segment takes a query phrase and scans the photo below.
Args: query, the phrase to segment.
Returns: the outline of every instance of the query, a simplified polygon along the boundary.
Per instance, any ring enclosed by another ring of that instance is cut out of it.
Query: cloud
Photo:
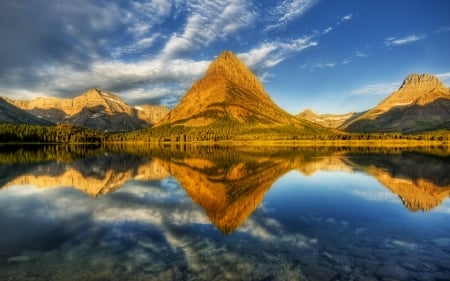
[[[385,96],[392,93],[398,89],[402,84],[402,81],[399,81],[395,82],[385,83],[373,84],[365,85],[359,88],[352,91],[351,95],[354,96],[370,95]],[[445,73],[433,74],[433,75],[437,77],[444,82],[447,81],[450,83],[450,72]]]
[[[343,65],[344,65],[348,64],[352,62],[352,60],[348,58],[346,58],[340,63]]]
[[[352,14],[348,14],[346,15],[340,19],[340,22],[348,21],[352,19],[353,15],[352,17]]]
[[[164,60],[160,58],[156,58],[134,63],[124,62],[116,60],[112,61],[98,61],[93,63],[90,69],[81,71],[64,65],[42,67],[38,77],[47,77],[44,79],[37,79],[31,86],[36,93],[64,97],[71,97],[84,91],[89,88],[96,87],[115,92],[120,92],[127,101],[131,102],[141,96],[136,93],[143,93],[144,90],[148,91],[148,99],[155,99],[154,93],[161,93],[161,86],[170,89],[171,94],[182,95],[193,81],[201,76],[206,70],[210,62],[206,60],[196,61],[189,59],[182,59]],[[17,94],[18,91],[22,91],[21,97],[28,95],[32,97],[37,95],[10,86],[1,88],[2,94]],[[45,81],[53,81],[49,84]],[[132,94],[128,99],[128,94]]]
[[[440,33],[449,32],[450,30],[450,26],[446,25],[447,26],[444,26],[436,30],[435,33]]]
[[[190,53],[198,48],[208,46],[217,40],[226,38],[241,29],[252,25],[256,17],[247,1],[239,0],[217,1],[197,0],[187,2],[189,14],[186,25],[184,29],[180,34],[176,33],[172,34],[165,46],[162,52],[164,56],[169,58]]]
[[[326,28],[323,32],[323,34],[326,34],[332,31],[333,29],[333,27],[330,27]]]
[[[450,72],[446,72],[448,73],[433,74],[446,84],[449,85],[450,85]]]
[[[360,51],[356,51],[355,54],[355,56],[359,58],[363,58],[368,57],[368,54],[365,53]]]
[[[392,37],[386,38],[384,42],[385,46],[389,47],[392,46],[397,46],[411,43],[425,39],[425,36],[423,35],[412,35],[408,36],[400,38]]]
[[[278,1],[277,5],[271,10],[270,14],[273,19],[273,23],[269,25],[265,28],[265,31],[268,31],[281,28],[286,26],[290,22],[302,16],[319,1],[313,0],[281,0],[283,1]]]
[[[283,61],[293,54],[300,52],[308,48],[313,47],[318,45],[317,41],[312,40],[312,37],[304,37],[286,41],[275,41],[267,43],[264,43],[246,52],[241,53],[236,55],[256,73],[262,73],[266,70],[277,65],[279,63]]]
[[[362,87],[352,91],[350,95],[354,96],[371,95],[384,96],[389,94],[393,92],[398,89],[398,88],[401,84],[401,82],[395,82],[391,83],[387,83],[371,84],[363,86]]]
[[[84,69],[88,67],[92,58],[104,56],[107,52],[108,46],[121,36],[113,31],[119,30],[122,23],[119,19],[123,17],[122,11],[115,3],[99,1],[94,2],[85,0],[75,2],[68,0],[60,0],[56,6],[52,3],[32,0],[25,2],[0,1],[0,17],[3,19],[0,24],[0,34],[2,34],[2,44],[0,44],[0,59],[2,63],[0,67],[0,77],[9,71],[26,66],[38,67],[44,64],[69,64],[77,68]]]

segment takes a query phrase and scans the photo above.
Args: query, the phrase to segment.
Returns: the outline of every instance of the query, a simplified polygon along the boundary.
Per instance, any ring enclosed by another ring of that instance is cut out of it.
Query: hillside
[[[130,131],[149,127],[163,117],[169,111],[165,107],[159,106],[140,106],[132,107],[125,103],[121,98],[114,94],[96,89],[91,89],[83,94],[72,99],[46,98],[39,97],[33,100],[14,100],[8,99],[8,102],[34,115],[48,120],[57,124],[62,123],[66,123],[84,127],[100,131],[110,131],[114,132],[121,131]]]
[[[295,116],[298,118],[310,121],[321,125],[325,127],[332,128],[336,128],[340,127],[343,123],[352,118],[354,118],[359,114],[353,112],[345,114],[318,114],[314,112],[314,111],[310,109],[306,109]]]
[[[54,125],[51,122],[41,118],[39,118],[9,103],[4,99],[0,97],[0,124],[8,123],[11,124],[17,124],[40,125]]]
[[[339,128],[349,132],[393,132],[412,133],[443,129],[450,129],[450,91],[437,77],[427,74],[410,74],[404,81],[399,89],[381,102],[375,107],[355,118],[347,121]]]

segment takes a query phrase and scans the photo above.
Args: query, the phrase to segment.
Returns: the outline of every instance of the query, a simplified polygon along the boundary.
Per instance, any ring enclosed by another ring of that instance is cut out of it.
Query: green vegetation
[[[201,142],[208,141],[212,142],[231,141],[268,140],[282,140],[305,139],[313,138],[315,136],[324,135],[330,132],[329,130],[316,125],[307,123],[301,128],[296,127],[295,124],[285,126],[277,125],[262,125],[257,122],[240,123],[230,118],[225,117],[218,120],[207,126],[189,127],[181,125],[164,125],[156,128],[141,130],[123,134],[112,134],[107,137],[107,141],[116,142],[120,142],[124,141],[129,142],[141,141],[148,142]]]
[[[107,134],[84,128],[68,125],[49,126],[0,124],[0,143],[128,143],[216,143],[266,145],[295,145],[318,146],[383,146],[438,145],[448,146],[450,131],[444,130],[414,134],[390,133],[348,133],[327,130],[307,123],[300,129],[295,124],[284,126],[265,126],[257,123],[238,123],[237,121],[223,118],[207,126],[189,127],[178,125],[164,125],[156,128],[140,130],[127,133],[121,133]]]
[[[88,129],[66,124],[62,125],[54,126],[26,125],[4,124],[0,124],[0,143],[18,142],[22,143],[99,143],[103,141],[105,137],[105,134]]]

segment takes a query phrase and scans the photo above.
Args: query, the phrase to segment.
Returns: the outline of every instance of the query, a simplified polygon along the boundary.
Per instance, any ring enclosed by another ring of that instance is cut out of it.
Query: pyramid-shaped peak
[[[229,51],[223,51],[210,65],[205,75],[210,75],[214,73],[218,73],[222,75],[228,76],[229,78],[236,77],[236,75],[255,76],[247,67],[233,52]]]
[[[421,74],[414,73],[407,76],[407,77],[402,84],[403,85],[399,88],[402,89],[412,87],[422,87],[420,88],[428,87],[433,88],[437,87],[441,87],[445,88],[445,86],[436,76],[429,74],[425,73]]]

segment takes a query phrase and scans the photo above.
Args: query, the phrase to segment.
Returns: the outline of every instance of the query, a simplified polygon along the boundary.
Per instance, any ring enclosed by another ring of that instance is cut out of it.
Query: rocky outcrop
[[[40,97],[33,100],[7,100],[12,104],[34,115],[57,124],[62,123],[67,123],[92,129],[102,131],[130,131],[149,127],[161,119],[169,110],[161,106],[139,106],[133,107],[128,105],[118,96],[108,92],[97,89],[91,89],[83,94],[72,99],[46,98]]]
[[[221,119],[226,119],[238,123],[249,123],[261,125],[282,125],[293,124],[301,128],[303,124],[302,121],[295,118],[276,105],[265,91],[263,86],[252,72],[231,52],[225,51],[210,65],[204,77],[193,84],[191,88],[182,99],[179,104],[160,121],[155,126],[160,126],[166,124],[176,124],[190,127],[205,126]]]
[[[404,81],[400,88],[372,109],[354,119],[349,120],[338,128],[351,132],[396,132],[411,133],[441,129],[450,129],[450,91],[437,77],[427,74],[410,74]]]

